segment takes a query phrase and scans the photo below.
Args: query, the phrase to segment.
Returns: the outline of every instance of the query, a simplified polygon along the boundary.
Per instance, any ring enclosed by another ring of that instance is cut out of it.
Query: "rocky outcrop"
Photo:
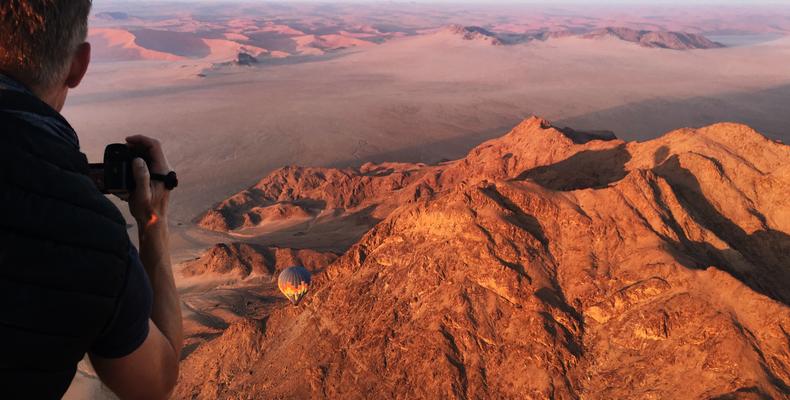
[[[446,30],[452,34],[457,35],[468,41],[483,41],[497,46],[505,44],[503,42],[495,33],[481,27],[475,26],[451,25]]]
[[[408,194],[403,190],[429,170],[426,165],[393,163],[377,164],[368,163],[357,169],[310,168],[290,166],[275,171],[252,187],[220,203],[198,219],[198,224],[205,229],[224,232],[258,227],[267,224],[298,220],[307,220],[320,217],[330,218],[358,214],[386,214],[393,206],[405,201]]]
[[[636,43],[644,47],[655,48],[661,48],[679,50],[702,49],[711,49],[724,47],[724,45],[710,40],[702,35],[690,33],[663,31],[656,31],[638,30],[620,27],[610,27],[591,32],[582,36],[585,38],[598,38],[610,36],[626,41]]]
[[[720,43],[715,42],[699,34],[680,32],[640,30],[622,27],[609,27],[591,30],[587,29],[580,29],[537,31],[525,33],[497,33],[478,27],[468,27],[460,25],[453,25],[446,30],[467,40],[487,41],[494,45],[513,45],[537,40],[542,41],[570,37],[580,37],[586,39],[597,39],[611,37],[628,42],[636,43],[643,47],[679,50],[706,49],[712,49],[726,47]]]
[[[652,141],[637,143],[557,129],[539,118],[529,119],[501,138],[485,142],[460,160],[422,169],[386,196],[398,199],[399,205],[315,280],[313,292],[299,308],[280,308],[239,336],[241,344],[257,338],[243,363],[232,365],[234,332],[206,345],[185,361],[184,374],[200,376],[207,371],[226,371],[232,378],[182,382],[176,397],[191,398],[197,393],[209,393],[211,398],[529,398],[540,399],[681,398],[785,398],[790,388],[790,246],[790,148],[739,124],[720,124],[700,129],[681,129]],[[352,178],[338,173],[337,185],[342,188]],[[295,193],[283,184],[272,193]],[[332,177],[318,185],[334,186]]]
[[[221,243],[208,250],[199,258],[185,263],[181,270],[181,274],[185,277],[191,277],[205,275],[237,276],[243,278],[251,276],[272,276],[284,269],[293,266],[303,266],[313,272],[322,270],[337,258],[336,254],[306,249],[295,249],[261,246],[242,243]]]
[[[510,147],[554,146],[551,139],[545,140],[540,136],[519,135],[523,131],[548,122],[535,118],[525,121],[506,137],[514,137],[513,142],[491,148],[488,143],[479,146],[467,157],[459,162],[435,165],[399,163],[366,164],[357,169],[342,169],[289,166],[276,170],[252,187],[223,201],[197,219],[198,225],[205,229],[221,232],[238,231],[273,224],[314,220],[318,223],[343,217],[356,216],[360,217],[369,216],[370,228],[400,205],[428,197],[459,180],[478,177],[493,172],[479,168],[496,169],[507,168],[497,163],[509,163],[519,159],[517,154],[514,160]],[[617,139],[611,131],[577,131],[570,128],[560,128],[558,139],[568,143],[584,143],[595,140],[608,141]],[[481,162],[480,156],[499,160]],[[475,171],[476,177],[467,177],[468,171]]]
[[[200,371],[201,374],[181,373],[179,387],[175,397],[185,399],[218,399],[226,396],[225,388],[232,387],[237,380],[251,374],[250,369],[255,363],[266,351],[263,345],[265,337],[262,331],[262,322],[246,319],[230,325],[222,335],[212,341],[210,347],[200,348],[190,355],[187,360],[182,362],[181,371]],[[251,398],[241,396],[237,398]]]
[[[239,65],[244,66],[251,66],[256,64],[259,62],[257,58],[247,53],[242,52],[238,54],[236,63]]]

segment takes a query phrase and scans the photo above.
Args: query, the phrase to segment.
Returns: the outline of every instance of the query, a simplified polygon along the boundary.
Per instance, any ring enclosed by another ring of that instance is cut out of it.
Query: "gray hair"
[[[85,41],[88,33],[88,18],[92,4],[92,0],[0,0],[0,71],[8,74],[35,90],[46,90],[60,83],[68,73],[75,52],[79,45]]]

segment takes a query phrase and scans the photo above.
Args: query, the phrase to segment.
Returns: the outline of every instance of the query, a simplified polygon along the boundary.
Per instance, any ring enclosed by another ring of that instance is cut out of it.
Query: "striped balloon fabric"
[[[311,273],[305,268],[301,266],[295,266],[286,269],[281,272],[279,276],[278,283],[279,290],[290,300],[293,305],[298,305],[299,303],[307,293],[309,289],[311,281]]]

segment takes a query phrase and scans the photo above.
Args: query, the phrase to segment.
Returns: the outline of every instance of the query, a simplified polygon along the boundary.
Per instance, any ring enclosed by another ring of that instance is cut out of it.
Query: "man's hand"
[[[137,135],[126,138],[128,145],[132,148],[148,154],[150,159],[150,166],[146,164],[144,160],[138,158],[133,161],[133,173],[137,189],[130,195],[129,202],[131,214],[136,220],[141,230],[165,219],[168,207],[170,191],[165,188],[164,183],[157,181],[151,181],[150,177],[151,173],[166,175],[171,169],[160,144],[157,140],[141,135]]]

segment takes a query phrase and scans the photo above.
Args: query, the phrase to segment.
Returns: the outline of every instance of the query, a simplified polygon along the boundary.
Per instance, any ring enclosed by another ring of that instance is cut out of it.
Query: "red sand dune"
[[[169,53],[143,48],[135,42],[135,36],[131,33],[125,30],[119,29],[98,28],[96,29],[91,29],[88,38],[92,45],[92,55],[95,60],[100,61],[121,61],[144,60],[155,60],[176,61],[183,60],[184,57]]]
[[[135,37],[135,43],[142,47],[153,50],[177,55],[182,57],[199,59],[211,55],[211,49],[201,37],[193,33],[148,29],[140,29],[132,31]]]
[[[291,26],[269,23],[255,30],[250,31],[250,33],[263,32],[270,32],[277,33],[288,36],[297,36],[304,35],[304,32],[290,27]]]
[[[322,35],[318,37],[318,41],[319,45],[325,48],[334,50],[355,47],[363,47],[374,46],[376,43],[340,34],[330,34],[328,35]]]
[[[234,60],[240,52],[256,56],[267,53],[266,49],[254,46],[241,44],[235,40],[244,39],[243,35],[229,34],[234,40],[216,39],[203,39],[195,35],[160,31],[148,31],[144,34],[139,31],[131,32],[120,29],[97,28],[91,29],[88,40],[93,44],[93,58],[98,61],[123,61],[146,60],[181,61],[191,58],[214,62]],[[142,47],[153,43],[158,50]],[[135,35],[141,35],[143,39]]]
[[[265,49],[248,45],[244,45],[234,41],[219,39],[203,39],[210,50],[210,54],[206,58],[212,61],[224,61],[236,59],[239,53],[246,53],[255,57],[269,52]]]
[[[249,40],[249,37],[245,35],[238,33],[229,32],[224,34],[225,38],[229,40],[238,41],[245,41]]]

